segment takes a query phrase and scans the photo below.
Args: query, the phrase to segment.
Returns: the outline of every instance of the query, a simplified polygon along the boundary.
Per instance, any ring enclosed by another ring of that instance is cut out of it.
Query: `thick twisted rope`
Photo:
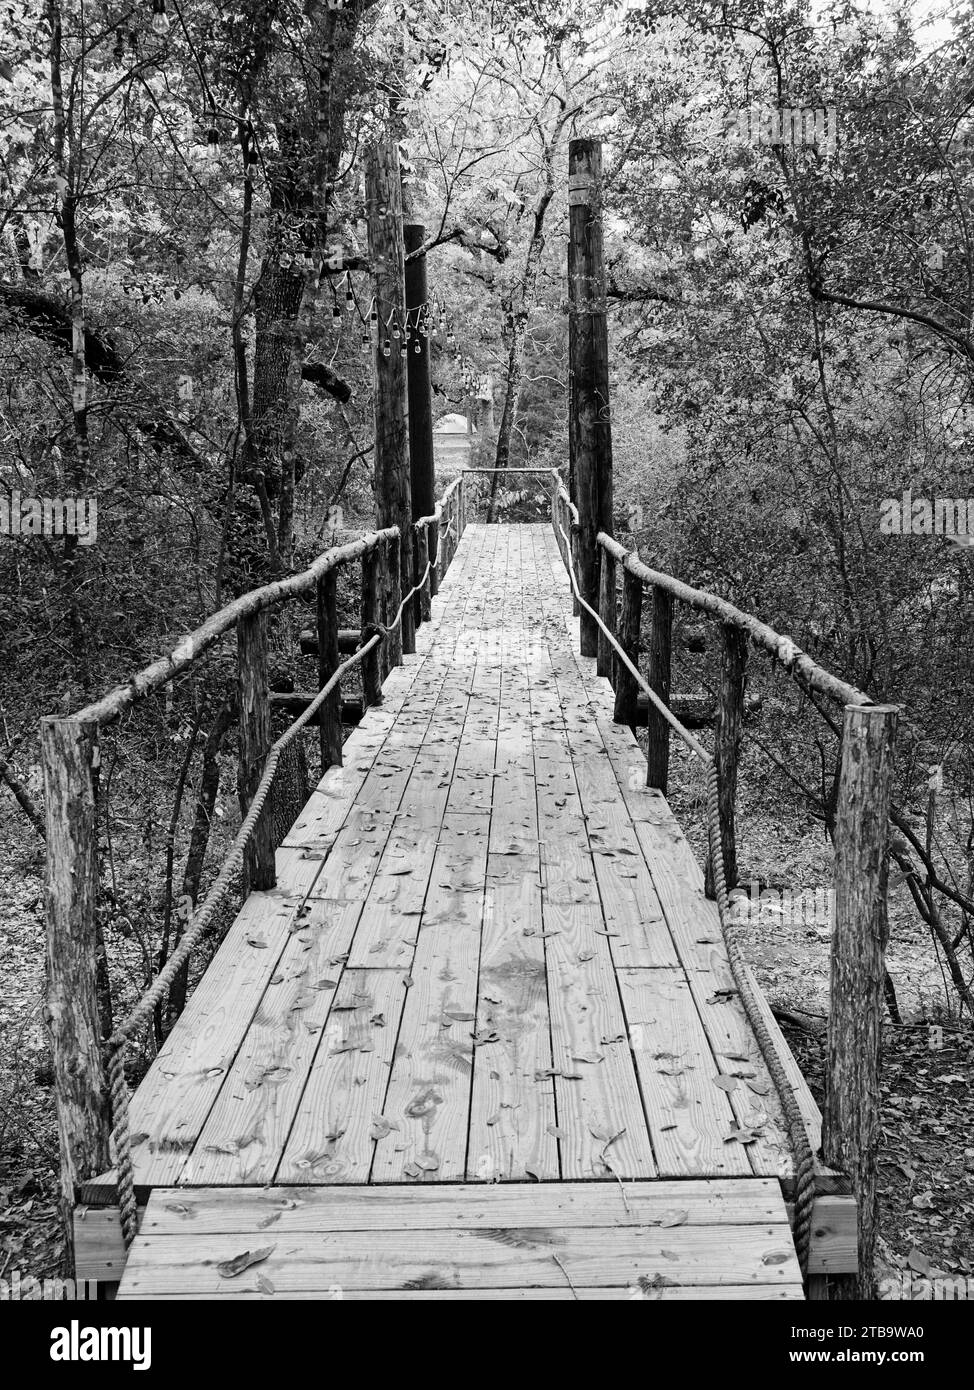
[[[565,542],[566,567],[573,591],[580,605],[594,618],[622,663],[646,693],[652,703],[706,770],[707,786],[706,802],[708,843],[714,880],[717,911],[735,987],[777,1094],[792,1152],[795,1174],[793,1237],[803,1275],[807,1279],[810,1247],[811,1222],[815,1193],[815,1162],[805,1124],[775,1039],[769,1028],[752,983],[729,909],[720,828],[718,775],[715,759],[682,724],[646,681],[597,612],[581,595],[571,558],[570,544],[563,528],[556,524]]]
[[[362,633],[363,642],[352,656],[340,665],[306,708],[271,747],[251,803],[218,874],[207,895],[167,963],[126,1018],[117,1025],[107,1043],[107,1065],[112,1112],[118,1202],[125,1246],[130,1247],[138,1232],[138,1214],[134,1179],[129,1112],[130,1096],[124,1062],[126,1045],[134,1032],[149,1021],[156,1007],[168,997],[171,986],[243,869],[245,853],[254,836],[274,782],[282,754],[319,711],[323,703],[339,685],[344,674],[360,662],[378,644],[400,625],[406,606],[426,582],[437,561],[438,543],[425,568],[423,575],[403,598],[393,620],[387,626],[377,623]]]

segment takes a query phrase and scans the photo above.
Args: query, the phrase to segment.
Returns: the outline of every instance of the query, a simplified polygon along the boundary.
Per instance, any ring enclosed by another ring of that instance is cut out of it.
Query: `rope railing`
[[[794,1241],[803,1273],[807,1278],[811,1237],[811,1222],[816,1188],[815,1161],[805,1124],[781,1056],[755,992],[729,908],[722,845],[718,775],[715,759],[677,718],[641,674],[599,613],[586,601],[579,588],[568,535],[559,521],[555,521],[556,533],[560,531],[567,572],[576,602],[594,619],[617,658],[705,770],[707,790],[706,796],[707,838],[713,875],[717,910],[735,986],[778,1096],[793,1156],[795,1175]]]
[[[427,559],[422,574],[401,600],[393,618],[388,624],[376,623],[370,636],[363,631],[361,646],[337,668],[301,713],[271,747],[245,817],[203,902],[166,963],[125,1019],[116,1025],[106,1045],[117,1195],[124,1241],[128,1248],[139,1231],[129,1115],[130,1094],[125,1072],[125,1048],[138,1029],[148,1023],[157,1007],[165,1002],[176,979],[186,965],[218,909],[222,906],[244,867],[246,853],[258,830],[284,752],[317,715],[346,675],[401,626],[409,604],[428,582],[439,561],[439,545]],[[439,520],[453,493],[462,487],[462,477],[445,493],[432,517],[420,520],[428,523]],[[399,536],[398,527],[376,535],[381,539]],[[327,572],[318,561],[309,573]]]

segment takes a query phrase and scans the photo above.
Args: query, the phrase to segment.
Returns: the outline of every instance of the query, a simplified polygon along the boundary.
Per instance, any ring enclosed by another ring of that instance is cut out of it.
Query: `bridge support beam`
[[[432,514],[436,505],[435,486],[429,340],[419,329],[428,297],[427,263],[425,254],[417,254],[425,242],[426,228],[417,222],[404,225],[405,273],[405,305],[414,326],[406,360],[412,520]],[[416,594],[414,601],[414,622],[417,627],[429,616],[422,613],[422,594]],[[418,581],[427,561],[415,554],[412,585]]]
[[[378,322],[374,358],[375,380],[374,417],[375,426],[374,473],[378,527],[400,527],[398,592],[408,592],[413,583],[413,543],[409,445],[407,425],[406,362],[409,352],[405,305],[405,283],[402,196],[397,142],[386,135],[371,148],[366,167],[366,191],[368,238]],[[399,653],[415,651],[414,621],[412,604],[403,613],[402,632],[389,635],[380,665],[383,677],[391,666],[399,663]],[[400,599],[393,605],[394,585],[388,572],[381,577],[381,622],[391,622]]]
[[[612,535],[612,457],[608,371],[608,352],[602,219],[602,168],[601,141],[577,138],[569,143],[569,242],[568,253],[570,401],[569,406],[569,445],[572,499],[579,509],[577,572],[581,595],[595,609],[599,600],[599,558],[596,538],[600,529]],[[584,608],[580,609],[581,655],[598,656],[598,624]]]
[[[887,845],[897,707],[850,705],[845,710],[839,791],[834,834],[834,874],[835,900],[832,942],[828,1052],[822,1150],[825,1163],[847,1174],[858,1206],[858,1278],[830,1282],[830,1297],[869,1299],[876,1298],[873,1264],[878,1224],[877,1155],[880,1127],[880,1053],[885,949],[887,938]]]

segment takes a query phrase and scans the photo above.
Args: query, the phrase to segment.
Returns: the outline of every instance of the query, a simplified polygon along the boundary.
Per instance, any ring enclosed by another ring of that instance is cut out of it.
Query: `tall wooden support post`
[[[633,665],[638,668],[643,590],[642,580],[623,567],[623,597],[618,637],[621,647]],[[622,662],[617,659],[616,666],[614,717],[615,722],[635,726],[637,715],[637,685],[632,675]]]
[[[41,721],[41,752],[45,791],[47,857],[46,880],[47,970],[46,1021],[51,1039],[55,1095],[60,1145],[61,1209],[69,1261],[73,1259],[72,1214],[78,1185],[109,1169],[110,1107],[103,1062],[96,978],[97,937],[96,910],[98,884],[96,807],[97,803],[98,725],[50,718]]]
[[[248,813],[263,772],[271,741],[267,624],[265,612],[259,612],[240,619],[237,625],[237,651],[239,718],[238,795],[242,817]],[[275,792],[272,786],[244,856],[244,893],[273,888],[276,882],[273,801]]]
[[[325,686],[339,666],[339,650],[337,604],[337,572],[330,569],[316,585],[316,605],[319,690]],[[337,687],[322,704],[319,721],[320,731],[321,768],[322,774],[331,765],[342,765],[341,692]]]
[[[374,479],[379,527],[398,526],[402,540],[399,549],[399,593],[407,592],[412,586],[413,563],[410,464],[407,423],[406,364],[412,346],[406,324],[404,252],[401,185],[397,142],[385,136],[372,147],[366,164],[366,194],[369,253],[373,269],[375,297],[379,321],[375,351],[374,438]],[[389,623],[395,615],[391,578],[386,574],[381,587],[382,621]],[[404,650],[415,651],[413,610],[410,604],[403,613],[401,643]]]
[[[380,601],[380,550],[378,545],[362,556],[361,633],[361,639],[363,646],[375,633],[379,619]],[[382,702],[380,657],[381,642],[366,655],[361,662],[363,694],[363,710]]]
[[[599,615],[603,624],[615,635],[617,623],[616,578],[616,559],[600,546],[599,551],[600,565]],[[600,626],[598,637],[597,674],[612,679],[614,670],[615,654],[608,638]]]
[[[569,143],[569,244],[568,257],[570,398],[569,411],[569,444],[579,518],[577,574],[581,595],[594,608],[598,601],[599,573],[597,533],[602,530],[612,535],[612,454],[609,400],[608,355],[602,220],[602,168],[601,141],[577,138]],[[581,655],[597,656],[598,627],[592,615],[581,609]]]
[[[858,1211],[858,1280],[830,1279],[829,1292],[834,1298],[876,1298],[873,1264],[878,1224],[877,1153],[880,1130],[880,1058],[885,948],[887,939],[887,845],[897,708],[893,706],[846,706],[834,838],[834,918],[832,942],[828,1051],[822,1149],[825,1163],[848,1174]]]
[[[413,520],[432,514],[435,506],[435,482],[429,338],[414,330],[413,339],[408,346],[407,371],[408,425],[412,516]],[[427,263],[425,254],[418,254],[426,239],[426,229],[422,224],[408,223],[404,226],[405,272],[405,300],[407,312],[416,324],[422,323],[428,298]],[[421,597],[417,594],[414,606],[414,621],[417,626],[422,617]],[[427,562],[416,560],[414,564],[415,584]],[[403,643],[407,652],[416,648]]]
[[[647,683],[668,708],[670,702],[671,680],[671,651],[673,600],[667,591],[655,586],[652,591],[651,622]],[[670,724],[650,701],[647,719],[648,736],[647,785],[667,794],[670,733]]]

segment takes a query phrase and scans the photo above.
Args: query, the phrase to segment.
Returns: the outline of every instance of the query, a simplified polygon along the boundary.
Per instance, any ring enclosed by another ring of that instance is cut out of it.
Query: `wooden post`
[[[570,455],[577,493],[576,502],[579,511],[578,580],[582,597],[594,608],[598,601],[599,571],[596,535],[601,530],[612,533],[612,455],[609,404],[608,358],[602,220],[602,168],[601,141],[592,139],[575,139],[569,142],[569,244],[568,255],[570,392],[569,419]],[[591,615],[581,609],[581,655],[597,656],[598,627]]]
[[[721,840],[726,886],[729,891],[738,885],[738,869],[736,851],[736,794],[739,752],[743,719],[747,638],[739,628],[726,623],[722,625],[722,658],[721,681],[714,750],[718,782]]]
[[[437,595],[439,587],[439,568],[440,562],[439,523],[435,521],[429,524],[427,535],[428,550],[429,554],[435,557],[435,562],[431,567],[430,579],[429,581],[431,598]]]
[[[366,196],[369,252],[373,269],[374,293],[379,317],[375,355],[374,438],[374,477],[379,527],[398,526],[401,538],[399,549],[399,595],[413,586],[412,511],[409,444],[407,421],[407,360],[411,351],[406,324],[402,197],[397,140],[385,135],[371,148],[366,165]],[[413,613],[410,605],[404,610],[401,642],[403,650],[414,651]],[[392,578],[387,572],[383,581],[381,610],[389,621],[394,616],[399,600],[392,606]]]
[[[616,570],[615,558],[600,547],[600,579],[599,612],[602,622],[615,636],[617,623]],[[615,653],[606,635],[600,627],[598,639],[597,674],[612,679],[615,665]]]
[[[329,570],[316,585],[316,613],[317,621],[319,690],[327,683],[339,666],[337,599],[337,570]],[[342,764],[341,695],[337,688],[324,702],[320,711],[319,722],[322,775],[329,766]]]
[[[363,644],[374,634],[379,619],[380,593],[379,571],[380,567],[380,548],[377,546],[362,556],[361,633],[361,639]],[[373,705],[382,704],[380,665],[381,643],[367,654],[361,662],[363,693],[363,711]]]
[[[417,572],[417,580],[423,575],[428,564],[429,556],[427,529],[422,528],[416,532]],[[431,579],[428,575],[423,581],[420,593],[418,597],[421,608],[421,622],[430,622],[431,612]]]
[[[435,506],[435,485],[429,342],[427,338],[414,331],[413,341],[408,345],[407,367],[408,423],[412,513],[412,520],[432,514]],[[405,304],[415,322],[428,301],[427,263],[425,254],[405,260]],[[426,238],[426,228],[420,223],[407,223],[404,227],[404,247],[407,257],[421,248]]]
[[[619,633],[619,642],[631,662],[638,667],[643,589],[642,581],[623,566],[623,594]],[[637,717],[636,706],[637,686],[633,676],[617,658],[616,664],[614,722],[635,725]]]
[[[96,908],[98,888],[97,843],[97,810],[98,725],[69,719],[44,718],[41,722],[41,754],[44,778],[47,855],[46,873],[47,987],[45,1018],[50,1033],[60,1150],[61,1208],[68,1258],[73,1261],[73,1210],[78,1186],[110,1168],[110,1106],[103,1061],[97,990]]]
[[[239,721],[238,796],[242,816],[247,814],[260,781],[271,742],[270,707],[268,679],[268,649],[266,612],[260,612],[238,619],[237,634]],[[244,892],[274,888],[276,881],[273,802],[274,792],[272,788],[244,857]]]
[[[577,526],[572,522],[570,509],[566,508],[568,523],[569,544],[572,567],[580,588],[581,586],[579,567],[579,531]],[[573,587],[572,605],[573,609],[573,616],[578,616],[582,611]],[[580,653],[585,654],[585,642],[580,638]]]
[[[388,600],[389,606],[385,621],[387,626],[393,623],[402,600],[400,559],[401,549],[401,537],[396,537],[385,542],[386,552],[386,560],[385,567],[388,578]],[[384,643],[385,653],[384,665],[387,671],[402,664],[402,658],[405,647],[403,636],[399,629],[390,627]],[[411,612],[411,605],[407,604],[403,609],[402,624],[405,629],[407,612]],[[415,643],[413,639],[411,651],[415,651]]]
[[[673,601],[669,593],[657,586],[652,589],[651,626],[648,660],[648,684],[664,703],[669,707],[671,684],[671,644]],[[648,742],[647,771],[647,786],[660,790],[665,797],[667,791],[670,732],[670,724],[650,701],[647,716]]]
[[[877,1151],[880,1132],[880,1056],[885,947],[887,938],[887,844],[897,710],[896,706],[848,706],[845,710],[841,765],[834,835],[834,917],[832,941],[828,1055],[822,1149],[825,1163],[849,1175],[858,1210],[858,1279],[830,1281],[830,1297],[874,1300],[876,1293],[873,1263],[878,1224]]]

